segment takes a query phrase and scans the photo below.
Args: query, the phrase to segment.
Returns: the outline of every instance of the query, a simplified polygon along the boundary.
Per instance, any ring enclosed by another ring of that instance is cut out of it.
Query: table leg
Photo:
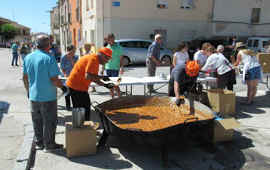
[[[125,92],[126,96],[128,95],[127,84],[125,87],[125,91],[127,92]]]
[[[130,95],[132,96],[133,95],[132,92],[133,88],[132,90],[132,84],[130,87]]]
[[[266,86],[269,90],[268,78],[269,80],[268,74],[266,77],[266,84],[267,82]]]
[[[146,96],[146,85],[144,83],[144,96]]]

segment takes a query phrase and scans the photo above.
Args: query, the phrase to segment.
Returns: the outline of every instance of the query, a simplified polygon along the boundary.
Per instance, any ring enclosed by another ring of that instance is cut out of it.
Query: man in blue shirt
[[[25,57],[23,68],[23,79],[26,90],[30,101],[31,107],[31,112],[35,135],[36,139],[36,143],[37,149],[42,149],[45,147],[45,151],[49,151],[57,149],[61,149],[64,145],[56,144],[55,141],[55,135],[57,123],[57,99],[56,94],[57,88],[55,87],[61,88],[66,93],[67,89],[58,78],[58,75],[60,75],[60,71],[54,58],[49,55],[50,44],[49,37],[44,35],[40,35],[37,40],[37,50],[30,54]]]
[[[160,34],[156,34],[158,35],[155,35],[155,40],[148,48],[146,63],[148,74],[148,76],[155,76],[156,70],[156,66],[157,66],[161,65],[160,56],[160,48],[162,41],[162,36]],[[149,85],[147,86],[150,93],[152,93],[154,92],[153,85]]]
[[[10,65],[14,66],[14,65],[18,66],[17,62],[18,60],[18,43],[16,42],[14,43],[13,43],[11,47],[12,51],[12,56],[13,56],[12,60],[12,64]]]

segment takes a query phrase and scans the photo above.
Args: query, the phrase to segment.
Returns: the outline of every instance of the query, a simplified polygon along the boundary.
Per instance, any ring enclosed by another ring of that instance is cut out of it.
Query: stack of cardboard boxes
[[[210,106],[214,112],[221,114],[223,118],[217,118],[214,122],[214,132],[213,141],[214,143],[218,142],[229,141],[233,140],[233,137],[235,133],[234,129],[239,127],[241,125],[232,117],[235,113],[235,105],[236,103],[235,94],[233,91],[217,89],[211,89],[213,90],[208,90],[208,98]]]
[[[85,123],[84,121],[84,126],[81,128],[75,128],[72,126],[72,122],[67,122],[66,125],[66,139],[65,137],[66,143],[66,151],[67,157],[71,157],[84,156],[97,153],[96,152],[96,145],[97,141],[96,134],[96,129],[97,127],[90,121],[86,121]]]

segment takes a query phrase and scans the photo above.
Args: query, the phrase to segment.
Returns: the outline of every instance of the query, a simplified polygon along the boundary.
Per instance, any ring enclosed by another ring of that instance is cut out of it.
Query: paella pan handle
[[[101,112],[102,112],[102,109],[97,106],[101,103],[96,102],[98,101],[94,101],[90,103],[92,104],[91,105],[96,111]]]
[[[189,122],[187,121],[193,120],[197,121],[198,119],[198,117],[191,117],[193,118],[188,118],[184,120],[184,124],[187,124]]]

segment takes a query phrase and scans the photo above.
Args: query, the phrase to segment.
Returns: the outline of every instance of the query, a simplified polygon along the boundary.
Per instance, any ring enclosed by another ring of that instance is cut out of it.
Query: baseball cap
[[[196,76],[199,74],[200,67],[198,63],[196,62],[198,61],[188,61],[186,64],[185,70],[187,75],[191,77],[195,77]]]
[[[112,58],[112,50],[108,48],[104,47],[103,46],[100,50],[99,48],[99,52],[106,55],[107,56],[111,58]]]

